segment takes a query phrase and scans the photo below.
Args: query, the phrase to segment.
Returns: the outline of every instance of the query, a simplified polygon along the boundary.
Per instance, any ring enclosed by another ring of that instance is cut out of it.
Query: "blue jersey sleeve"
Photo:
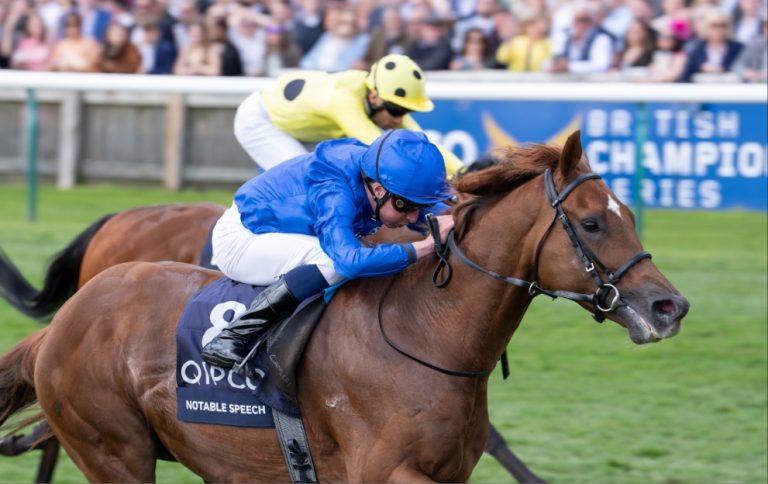
[[[309,195],[316,218],[314,229],[323,250],[333,261],[335,270],[345,278],[373,277],[396,273],[407,267],[409,263],[408,251],[403,245],[393,244],[383,244],[372,247],[365,247],[357,237],[353,228],[355,219],[360,209],[356,206],[354,195],[343,172],[321,161],[310,169]]]

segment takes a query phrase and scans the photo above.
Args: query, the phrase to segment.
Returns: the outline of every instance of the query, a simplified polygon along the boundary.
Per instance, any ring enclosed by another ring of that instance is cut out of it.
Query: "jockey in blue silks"
[[[301,301],[344,279],[379,276],[396,273],[434,250],[434,242],[431,236],[415,243],[367,245],[360,239],[373,233],[382,225],[394,228],[417,222],[426,208],[450,198],[450,188],[445,181],[446,174],[443,156],[423,133],[398,128],[382,135],[369,146],[351,138],[327,141],[319,144],[314,152],[291,159],[246,182],[236,193],[232,207],[221,216],[213,231],[213,257],[222,272],[233,280],[249,284],[269,286],[257,296],[248,310],[237,318],[203,348],[203,359],[215,365],[228,368],[241,363],[248,343],[261,335],[272,325],[292,312]],[[453,219],[449,214],[438,217],[443,238],[453,226]]]

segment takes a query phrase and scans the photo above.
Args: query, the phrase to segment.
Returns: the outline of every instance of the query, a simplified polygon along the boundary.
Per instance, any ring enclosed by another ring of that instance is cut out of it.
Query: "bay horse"
[[[112,266],[128,261],[158,261],[167,260],[200,265],[203,250],[212,227],[225,210],[224,206],[212,203],[190,203],[186,204],[158,205],[132,208],[119,213],[104,216],[75,237],[65,248],[53,257],[47,269],[42,288],[38,290],[28,282],[9,259],[0,250],[0,296],[20,312],[34,319],[44,319],[51,316],[78,289],[97,274]]]
[[[176,261],[199,265],[211,262],[201,260],[203,249],[213,226],[226,208],[215,203],[192,203],[138,207],[102,217],[78,235],[61,251],[52,258],[44,278],[43,287],[38,290],[24,277],[9,258],[0,249],[0,296],[20,312],[34,319],[43,320],[53,314],[77,290],[97,274],[117,264],[133,261]],[[34,449],[41,449],[43,453],[35,482],[51,482],[58,454],[58,443],[55,438],[45,438],[47,426],[44,422],[28,435],[11,435],[0,440],[0,455],[15,456]],[[492,455],[520,482],[542,482],[516,455],[491,423],[487,452]],[[415,233],[408,230],[382,230],[373,236],[373,241],[386,242],[413,240]]]
[[[690,306],[641,249],[631,213],[589,169],[576,131],[561,149],[538,145],[508,151],[510,162],[464,177],[456,185],[463,201],[453,210],[457,230],[439,256],[424,258],[394,277],[355,280],[342,287],[327,308],[308,345],[298,373],[299,400],[319,478],[327,481],[466,482],[482,453],[488,434],[487,393],[488,374],[520,323],[532,299],[540,293],[572,299],[601,318],[609,318],[627,329],[631,340],[640,345],[676,335]],[[49,326],[29,336],[0,359],[0,422],[38,399],[44,416],[76,464],[90,481],[153,481],[157,456],[168,453],[207,481],[283,481],[287,474],[275,432],[270,429],[245,429],[179,422],[176,417],[173,343],[176,323],[187,299],[221,274],[176,262],[135,262],[114,266],[91,279],[58,311]],[[438,259],[445,275],[449,267],[453,277],[434,285],[431,276]]]

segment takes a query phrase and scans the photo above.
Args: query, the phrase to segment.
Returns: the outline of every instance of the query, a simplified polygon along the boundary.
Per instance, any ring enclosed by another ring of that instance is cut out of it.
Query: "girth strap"
[[[313,461],[310,452],[308,440],[300,417],[298,418],[287,415],[273,408],[273,417],[278,435],[279,441],[286,465],[290,474],[292,483],[317,483],[317,477]]]

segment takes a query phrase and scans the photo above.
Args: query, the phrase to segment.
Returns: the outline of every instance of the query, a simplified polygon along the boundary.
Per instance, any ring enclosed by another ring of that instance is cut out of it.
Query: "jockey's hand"
[[[433,238],[430,234],[426,239],[412,243],[416,251],[417,259],[433,253],[435,242]],[[441,215],[436,217],[438,222],[440,232],[441,240],[445,241],[449,232],[454,228],[454,220],[452,215],[448,214],[449,215]]]

